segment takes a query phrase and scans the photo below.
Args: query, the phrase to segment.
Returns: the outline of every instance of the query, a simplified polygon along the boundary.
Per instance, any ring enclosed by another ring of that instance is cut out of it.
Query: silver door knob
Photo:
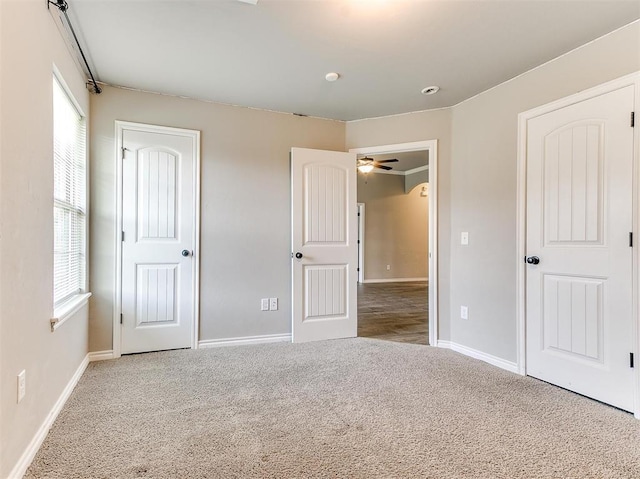
[[[181,253],[183,257],[187,257],[191,254],[189,250],[184,249]]]

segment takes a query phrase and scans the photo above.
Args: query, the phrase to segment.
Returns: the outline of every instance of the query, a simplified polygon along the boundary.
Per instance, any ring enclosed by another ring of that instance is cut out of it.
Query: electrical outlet
[[[262,298],[261,301],[261,311],[268,311],[269,309],[269,299],[267,298]]]
[[[392,268],[391,267],[388,263],[386,266],[386,270],[388,271]]]
[[[26,372],[27,371],[23,370],[18,374],[17,379],[18,386],[17,391],[17,402],[20,403],[24,397],[26,393]]]
[[[460,313],[461,319],[466,320],[468,320],[468,307],[464,306],[461,306],[460,309]]]
[[[279,310],[278,309],[278,298],[270,298],[269,303],[269,309],[273,311]]]
[[[468,245],[469,243],[469,233],[467,232],[462,232],[461,235],[461,245]]]

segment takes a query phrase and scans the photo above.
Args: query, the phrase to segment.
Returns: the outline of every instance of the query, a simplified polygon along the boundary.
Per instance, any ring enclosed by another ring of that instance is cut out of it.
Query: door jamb
[[[518,114],[517,189],[517,304],[517,365],[519,374],[526,375],[526,272],[524,260],[526,253],[526,172],[527,150],[527,125],[529,120],[539,116],[631,85],[635,85],[635,102],[634,109],[637,117],[640,110],[640,72],[636,72],[578,93]],[[637,364],[640,351],[640,320],[638,307],[640,292],[639,278],[640,270],[640,252],[637,242],[633,245],[632,258],[633,266],[632,279],[633,285],[632,314],[635,321],[632,321],[632,349],[636,359],[635,373],[634,416],[640,420],[640,368]],[[640,211],[638,207],[640,199],[639,183],[640,163],[640,126],[636,125],[634,130],[633,169],[633,198],[632,227],[634,232],[638,232],[640,224]]]
[[[384,154],[428,150],[429,155],[429,273],[428,289],[429,293],[429,345],[437,346],[438,336],[438,262],[438,220],[437,216],[438,210],[438,190],[437,186],[438,174],[438,139],[415,142],[348,149],[357,154]]]
[[[115,272],[112,346],[113,350],[113,358],[121,358],[121,329],[120,318],[122,307],[122,243],[121,239],[123,220],[122,210],[123,206],[123,173],[122,142],[124,130],[132,130],[153,133],[167,134],[190,137],[193,141],[194,172],[192,180],[194,184],[194,227],[192,232],[194,241],[194,248],[193,257],[195,261],[192,280],[194,306],[193,310],[191,348],[197,350],[199,335],[199,304],[200,282],[200,189],[201,184],[200,173],[200,131],[115,120],[116,148],[115,152],[116,166],[116,210],[114,243],[115,247]]]
[[[357,203],[358,211],[358,263],[359,267],[358,276],[358,283],[364,283],[364,276],[365,272],[364,261],[365,233],[364,235],[365,221],[365,203]]]

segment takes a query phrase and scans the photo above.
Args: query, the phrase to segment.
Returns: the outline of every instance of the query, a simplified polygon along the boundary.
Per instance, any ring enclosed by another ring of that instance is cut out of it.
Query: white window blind
[[[55,77],[53,81],[54,141],[54,307],[58,306],[86,289],[86,154],[85,150],[86,136],[85,121]]]

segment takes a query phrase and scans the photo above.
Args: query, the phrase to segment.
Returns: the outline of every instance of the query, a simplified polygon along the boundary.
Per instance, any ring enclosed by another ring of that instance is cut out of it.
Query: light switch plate
[[[461,245],[468,245],[469,243],[469,233],[467,232],[462,232],[461,235]]]
[[[18,374],[17,378],[18,388],[17,398],[17,402],[20,403],[26,394],[26,372],[27,371],[23,370]]]

